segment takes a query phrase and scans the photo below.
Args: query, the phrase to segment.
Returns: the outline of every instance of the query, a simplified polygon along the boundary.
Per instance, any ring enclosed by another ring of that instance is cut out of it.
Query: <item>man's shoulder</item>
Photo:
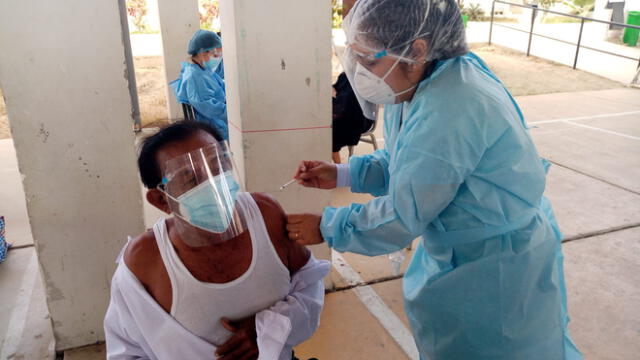
[[[282,261],[292,274],[294,273],[306,263],[310,255],[309,251],[304,247],[289,239],[286,228],[287,224],[286,212],[275,198],[271,195],[264,193],[251,193],[261,212],[272,242]]]
[[[150,229],[131,240],[124,251],[123,259],[126,265],[136,277],[140,280],[143,275],[150,265],[156,262],[160,255],[153,230]]]
[[[283,218],[285,214],[284,210],[278,201],[271,195],[266,193],[256,192],[252,192],[251,195],[254,200],[263,214],[263,216],[277,216]]]
[[[286,223],[286,215],[284,210],[280,204],[271,194],[255,192],[254,193],[250,193],[257,205],[259,209],[272,240],[276,246],[281,245],[276,243],[281,241],[286,235],[285,231]]]

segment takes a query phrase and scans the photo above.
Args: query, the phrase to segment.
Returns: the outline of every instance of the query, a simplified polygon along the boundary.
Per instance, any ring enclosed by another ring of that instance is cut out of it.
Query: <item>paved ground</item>
[[[583,48],[579,52],[577,68],[616,81],[626,84],[630,83],[634,76],[640,60],[640,46],[632,47],[621,44],[612,43],[604,40],[598,24],[592,24],[586,23],[581,45],[630,57],[636,60],[620,58]],[[531,45],[531,55],[569,66],[573,66],[577,46],[556,41],[538,36],[534,36]],[[526,53],[529,37],[528,33],[530,22],[527,20],[520,23],[497,24],[493,29],[492,43]],[[534,33],[562,40],[573,43],[577,43],[580,24],[535,24]],[[470,22],[467,31],[467,38],[470,43],[486,43],[489,38],[489,23]],[[514,27],[527,33],[506,28],[504,26]]]
[[[608,90],[518,97],[519,102],[532,128],[531,132],[541,154],[555,164],[550,172],[546,194],[553,202],[561,227],[569,241],[564,243],[565,262],[572,336],[588,359],[636,359],[640,349],[640,273],[640,123],[640,90],[628,89]],[[413,350],[402,305],[401,284],[386,257],[369,258],[351,254],[343,254],[335,259],[333,274],[338,290],[327,295],[320,329],[313,338],[297,347],[296,352],[304,358],[315,356],[321,359],[408,359]],[[51,359],[52,335],[32,246],[9,252],[9,260],[0,266],[0,359]],[[9,238],[26,245],[31,241],[27,222],[19,218],[24,215],[19,178],[13,157],[11,140],[0,140],[0,183],[4,190],[0,199],[0,211],[14,211],[8,224]],[[65,352],[65,359],[104,359],[101,345]],[[368,196],[352,194],[343,189],[333,192],[333,204],[340,205],[353,201],[366,202]],[[371,145],[363,144],[356,149],[357,153],[371,152]],[[148,211],[148,222],[156,216]]]

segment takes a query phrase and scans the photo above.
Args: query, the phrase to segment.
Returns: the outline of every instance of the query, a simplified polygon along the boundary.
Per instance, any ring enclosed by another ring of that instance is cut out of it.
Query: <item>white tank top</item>
[[[270,307],[287,296],[290,286],[290,274],[278,255],[271,241],[259,208],[249,193],[238,193],[237,205],[241,207],[245,214],[252,244],[252,259],[248,270],[237,279],[226,283],[211,283],[198,281],[189,271],[180,259],[170,241],[164,218],[159,220],[154,226],[154,232],[160,253],[171,281],[172,297],[171,316],[189,331],[216,346],[222,345],[231,335],[220,323],[220,318],[225,317],[231,320],[237,320],[245,318]]]

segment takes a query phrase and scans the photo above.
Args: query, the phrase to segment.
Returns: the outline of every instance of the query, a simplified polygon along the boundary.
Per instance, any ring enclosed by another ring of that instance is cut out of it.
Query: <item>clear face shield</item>
[[[237,204],[238,193],[242,191],[238,177],[234,169],[231,154],[224,143],[216,143],[210,146],[204,147],[168,160],[164,165],[164,177],[160,188],[167,196],[170,210],[177,220],[176,224],[183,241],[188,245],[194,247],[219,244],[238,236],[247,229],[245,217],[241,208]]]

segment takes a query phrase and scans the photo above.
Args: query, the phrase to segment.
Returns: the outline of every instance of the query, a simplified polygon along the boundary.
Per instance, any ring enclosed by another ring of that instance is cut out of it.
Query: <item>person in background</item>
[[[217,73],[222,61],[221,39],[216,33],[205,30],[197,30],[188,44],[188,53],[191,57],[189,62],[183,62],[180,77],[170,83],[178,102],[191,105],[195,111],[196,120],[207,123],[216,129],[220,133],[224,140],[228,140],[228,128],[226,94],[224,79]]]
[[[332,110],[333,114],[332,125],[332,156],[333,162],[337,164],[341,162],[339,152],[342,147],[347,146],[353,146],[357,145],[362,134],[371,129],[373,125],[373,120],[366,118],[363,113],[357,98],[349,82],[345,73],[343,72],[339,76],[336,82],[333,86],[334,94],[332,101]]]

